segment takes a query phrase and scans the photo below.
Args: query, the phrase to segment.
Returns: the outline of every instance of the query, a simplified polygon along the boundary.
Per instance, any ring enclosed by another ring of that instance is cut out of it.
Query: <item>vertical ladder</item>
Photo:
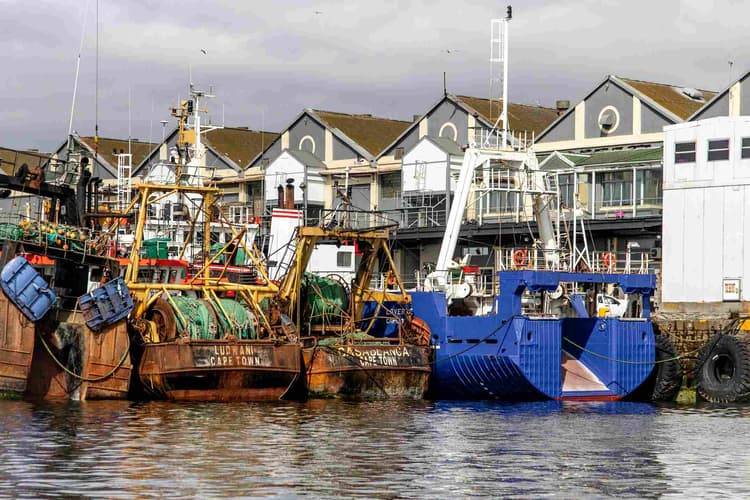
[[[131,200],[132,186],[131,180],[132,168],[132,154],[117,154],[118,161],[117,174],[117,210],[122,211],[126,210],[130,204]]]

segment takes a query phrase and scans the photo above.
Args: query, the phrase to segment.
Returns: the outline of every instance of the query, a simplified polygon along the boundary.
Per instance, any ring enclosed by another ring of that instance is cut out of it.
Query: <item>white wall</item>
[[[287,151],[284,151],[267,167],[265,175],[265,200],[268,202],[278,201],[277,190],[278,185],[286,186],[286,180],[290,178],[294,180],[295,192],[295,202],[300,204],[304,202],[303,192],[299,187],[301,183],[305,180],[304,166]],[[307,200],[309,204],[324,205],[324,181],[317,168],[308,167],[307,174],[307,190],[308,196]]]
[[[402,159],[402,192],[419,191],[446,192],[446,170],[448,166],[448,154],[441,149],[427,138],[422,138]]]
[[[720,117],[665,127],[664,144],[664,189],[662,271],[662,302],[667,303],[694,302],[723,302],[723,285],[725,279],[741,279],[741,301],[750,301],[750,159],[740,158],[742,138],[750,138],[750,117]],[[708,139],[729,139],[730,158],[726,161],[707,161]],[[696,162],[675,164],[675,143],[696,141]]]
[[[343,245],[338,246],[333,243],[318,243],[312,253],[307,267],[307,271],[323,276],[334,274],[341,276],[347,282],[355,278],[355,249],[353,245]],[[343,266],[338,265],[338,253],[343,253],[348,254],[349,265]]]

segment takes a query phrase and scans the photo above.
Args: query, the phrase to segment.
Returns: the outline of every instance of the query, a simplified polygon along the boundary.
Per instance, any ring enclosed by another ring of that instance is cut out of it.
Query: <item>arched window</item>
[[[314,155],[316,147],[314,139],[309,135],[305,135],[300,141],[298,147],[299,150],[309,152]]]
[[[457,142],[457,129],[455,125],[450,122],[445,122],[441,127],[439,131],[439,137],[443,138],[447,138]]]

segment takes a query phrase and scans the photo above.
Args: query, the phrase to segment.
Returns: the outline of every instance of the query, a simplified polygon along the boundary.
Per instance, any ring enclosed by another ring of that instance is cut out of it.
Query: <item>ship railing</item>
[[[320,218],[316,220],[308,219],[308,225],[318,225],[331,228],[340,227],[363,230],[375,227],[394,226],[399,226],[399,220],[392,217],[392,214],[381,211],[372,211],[350,208],[334,210],[328,209],[320,210]]]
[[[571,266],[571,257],[568,252],[556,250],[546,250],[528,246],[504,248],[499,252],[499,260],[496,264],[497,270],[528,270],[551,271],[567,271],[601,273],[646,274],[654,272],[657,267],[648,252],[629,250],[617,252],[613,251],[593,251],[589,253],[587,258],[578,251],[575,265]]]
[[[524,152],[533,146],[535,139],[535,133],[523,130],[506,130],[505,141],[503,141],[503,130],[499,129],[489,129],[482,127],[469,127],[470,138],[472,138],[476,147],[486,150],[501,151],[513,151]]]
[[[478,296],[496,295],[498,292],[497,275],[493,267],[469,266],[465,266],[448,270],[438,274],[435,270],[415,271],[414,276],[413,287],[405,281],[405,288],[408,290],[423,291],[430,289],[434,290],[438,283],[442,286],[443,282],[447,288],[452,285],[467,284],[471,285],[471,295]],[[430,286],[426,286],[428,281],[431,281]],[[435,275],[441,276],[436,280]]]

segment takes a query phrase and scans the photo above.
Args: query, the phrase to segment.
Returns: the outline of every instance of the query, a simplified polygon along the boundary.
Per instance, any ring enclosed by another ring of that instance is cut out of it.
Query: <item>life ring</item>
[[[393,273],[389,273],[386,279],[386,283],[388,288],[391,289],[396,287],[396,281],[395,277]]]
[[[602,254],[601,259],[602,263],[606,268],[610,268],[614,265],[615,261],[615,258],[613,254],[609,252],[605,252],[607,253]]]
[[[515,267],[522,267],[526,265],[528,261],[528,251],[524,249],[519,249],[521,250],[516,250],[513,254],[513,263]]]

